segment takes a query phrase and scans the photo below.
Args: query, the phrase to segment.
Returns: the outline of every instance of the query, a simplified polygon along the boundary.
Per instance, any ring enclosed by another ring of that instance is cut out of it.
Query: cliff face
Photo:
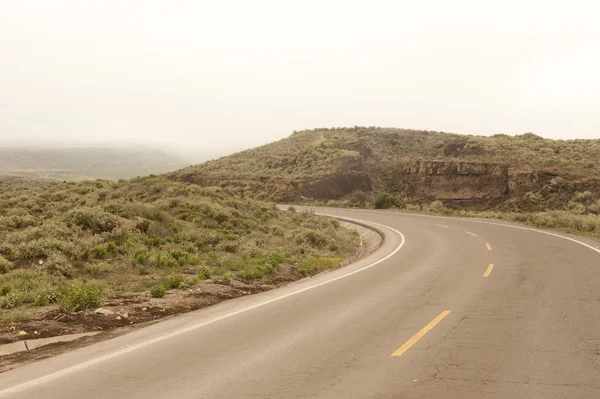
[[[425,161],[417,161],[379,169],[376,173],[380,178],[381,184],[383,189],[411,198],[435,198],[445,200],[478,200],[498,198],[509,193],[509,169],[507,165],[487,163]]]
[[[524,185],[528,186],[533,180],[529,174],[517,174],[512,181],[508,165],[489,163],[423,161],[415,161],[391,166],[371,165],[335,172],[330,176],[321,179],[299,180],[288,182],[269,179],[249,179],[206,177],[199,175],[188,175],[184,180],[205,186],[213,185],[243,187],[252,192],[262,192],[279,200],[292,200],[301,197],[320,200],[339,199],[357,191],[369,193],[375,191],[389,191],[411,199],[436,199],[461,201],[468,200],[488,200],[501,198]]]

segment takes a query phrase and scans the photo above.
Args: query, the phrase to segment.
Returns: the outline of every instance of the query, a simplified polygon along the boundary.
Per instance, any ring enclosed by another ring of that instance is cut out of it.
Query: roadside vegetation
[[[109,181],[61,182],[39,181],[10,178],[0,181],[0,310],[54,304],[68,312],[100,306],[103,300],[126,293],[140,293],[149,297],[163,297],[171,290],[189,288],[209,280],[216,284],[250,283],[257,282],[268,283],[279,278],[282,270],[292,268],[299,276],[308,276],[331,266],[354,253],[358,240],[356,233],[341,227],[338,221],[303,212],[276,210],[272,204],[236,196],[226,189],[201,187],[172,181],[159,177],[150,177],[117,182]]]

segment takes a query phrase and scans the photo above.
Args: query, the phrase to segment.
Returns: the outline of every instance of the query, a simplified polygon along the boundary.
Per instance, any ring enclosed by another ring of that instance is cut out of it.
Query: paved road
[[[0,397],[21,398],[456,398],[600,398],[600,251],[576,242],[533,231],[471,221],[384,212],[322,209],[318,211],[379,224],[385,235],[384,247],[356,264],[274,291],[231,301],[185,315],[121,337],[8,372],[0,375]]]

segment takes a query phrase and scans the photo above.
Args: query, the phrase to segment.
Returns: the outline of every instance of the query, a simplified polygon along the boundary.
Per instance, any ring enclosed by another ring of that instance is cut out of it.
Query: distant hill
[[[52,178],[70,180],[95,178],[116,179],[163,173],[178,169],[188,164],[183,160],[162,151],[146,147],[108,148],[35,148],[0,147],[0,175]]]
[[[448,206],[489,208],[503,206],[520,209],[536,209],[561,208],[574,201],[596,201],[600,196],[600,140],[550,140],[530,133],[514,136],[500,134],[492,136],[474,136],[437,132],[387,128],[356,127],[352,128],[319,129],[296,132],[286,139],[172,173],[170,177],[205,185],[232,186],[248,193],[277,201],[291,201],[307,199],[327,200],[350,199],[383,192],[395,193],[417,204],[438,199],[443,200]]]

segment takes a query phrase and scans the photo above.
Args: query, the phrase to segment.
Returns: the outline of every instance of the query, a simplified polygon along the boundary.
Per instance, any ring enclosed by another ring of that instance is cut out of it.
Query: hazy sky
[[[295,130],[317,127],[375,125],[481,134],[534,132],[552,138],[600,138],[600,5],[598,1],[493,1],[375,1],[312,1],[258,0],[237,1],[63,0],[0,0],[0,141],[115,141],[171,144],[191,152],[248,147],[285,137]]]

